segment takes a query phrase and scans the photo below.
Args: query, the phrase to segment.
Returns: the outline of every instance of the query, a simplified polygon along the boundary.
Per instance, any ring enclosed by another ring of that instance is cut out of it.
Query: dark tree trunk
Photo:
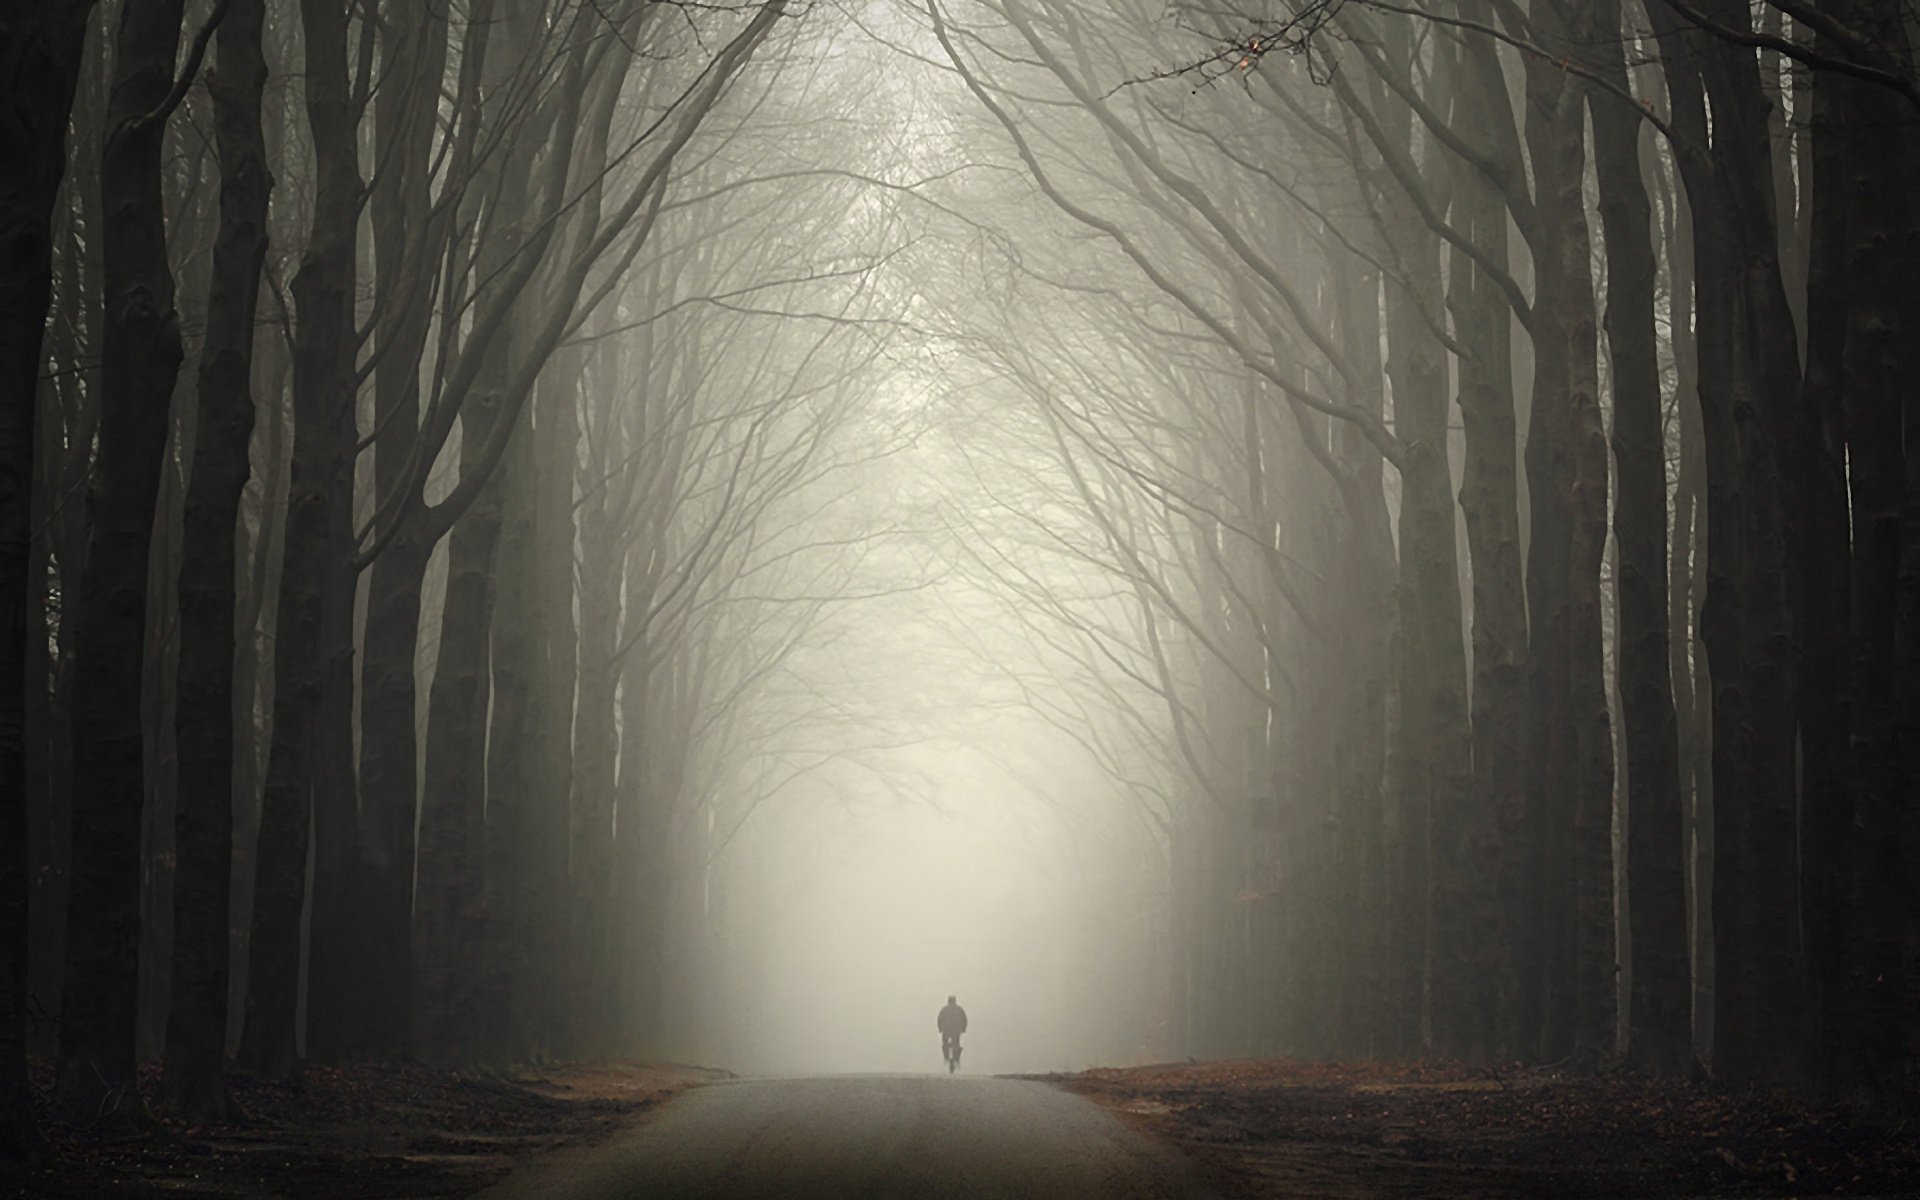
[[[1764,105],[1751,55],[1680,27],[1662,6],[1655,7],[1680,144],[1676,148],[1694,213],[1699,381],[1707,460],[1707,505],[1711,532],[1703,629],[1713,686],[1713,921],[1715,937],[1714,1074],[1732,1083],[1802,1076],[1807,987],[1799,922],[1795,697],[1797,693],[1787,507],[1802,497],[1782,471],[1791,454],[1781,443],[1783,411],[1797,401],[1800,373],[1791,317],[1779,279],[1776,234],[1765,208],[1772,183]],[[1737,26],[1748,20],[1744,6],[1714,3],[1715,18]],[[1713,111],[1711,138],[1705,112],[1709,92]]]
[[[1483,1062],[1492,1051],[1491,1001],[1498,925],[1487,822],[1476,803],[1454,495],[1448,453],[1448,368],[1444,348],[1425,320],[1442,308],[1440,245],[1407,190],[1389,193],[1387,224],[1406,277],[1386,288],[1387,374],[1392,386],[1395,432],[1404,450],[1399,528],[1399,654],[1397,748],[1392,752],[1393,804],[1388,813],[1393,975],[1387,1003],[1397,1025],[1388,1039],[1388,1054],[1409,1055],[1431,1048],[1449,1056]],[[1413,122],[1408,106],[1376,91],[1389,137],[1408,145]],[[1397,23],[1389,33],[1389,53],[1402,76],[1410,70],[1410,29]],[[1423,188],[1437,209],[1445,209],[1444,171]],[[1428,139],[1428,163],[1438,159],[1438,148]]]
[[[591,1059],[606,1054],[614,985],[605,954],[613,871],[611,848],[617,745],[614,718],[619,671],[613,655],[618,620],[620,557],[591,506],[583,516],[583,561],[581,567],[581,650],[575,732],[573,817],[570,854],[572,899],[569,909],[569,990],[571,997],[572,1053]]]
[[[1508,216],[1502,198],[1478,170],[1456,172],[1453,225],[1476,244],[1487,265],[1460,250],[1453,253],[1447,302],[1466,355],[1459,361],[1458,401],[1464,434],[1460,499],[1470,553],[1472,588],[1472,717],[1476,805],[1494,831],[1496,883],[1502,910],[1500,968],[1491,986],[1492,1050],[1503,1060],[1521,1056],[1519,946],[1531,904],[1524,856],[1527,681],[1527,630],[1518,501],[1518,453],[1511,359],[1510,304],[1489,271],[1508,268]],[[1491,160],[1518,159],[1517,140],[1503,76],[1490,44],[1465,47],[1466,60],[1456,86],[1454,125],[1466,136],[1486,140],[1482,150]]]
[[[72,729],[70,717],[74,658],[73,618],[90,530],[84,493],[92,470],[99,390],[96,364],[47,382],[36,431],[36,529],[42,532],[43,551],[31,569],[31,601],[40,611],[30,619],[28,727],[35,740],[29,762],[28,796],[32,845],[28,990],[43,1004],[57,1004],[63,968],[71,805]],[[68,203],[58,274],[63,284],[52,330],[53,361],[97,364],[103,314],[92,298],[99,294],[102,265],[98,176],[100,126],[105,106],[105,54],[92,54],[82,70],[70,174],[65,186]],[[57,1053],[57,1021],[41,1021],[33,1025],[31,1052],[50,1057]]]
[[[540,256],[547,242],[527,238],[524,226],[535,204],[531,139],[524,132],[512,138],[484,173],[479,187],[489,200],[475,258],[480,304],[509,306],[502,332],[468,352],[480,355],[475,382],[460,411],[462,479],[483,478],[484,484],[451,529],[438,661],[429,699],[424,786],[420,812],[415,899],[413,998],[419,1053],[426,1061],[462,1065],[476,1061],[497,965],[487,961],[498,945],[488,901],[511,902],[496,891],[511,881],[492,877],[489,851],[510,847],[516,813],[496,809],[488,789],[488,736],[493,666],[491,658],[499,542],[508,483],[486,454],[502,420],[524,441],[525,407],[516,386],[524,363],[514,334],[517,292],[499,283],[524,255]],[[524,5],[501,5],[502,26],[485,51],[483,94],[503,95],[518,51],[518,32],[529,14]],[[511,806],[516,791],[508,786],[500,798]]]
[[[612,837],[617,752],[615,706],[619,677],[618,646],[623,565],[614,505],[604,481],[615,450],[611,396],[619,390],[617,373],[610,370],[594,380],[599,390],[583,478],[590,491],[579,512],[580,538],[577,561],[579,632],[569,851],[567,988],[569,995],[569,1052],[576,1057],[595,1058],[607,1053],[615,983],[605,954],[613,878]]]
[[[311,705],[283,739],[277,714],[273,757],[285,746],[308,787],[312,840],[305,1006],[308,1056],[325,1060],[355,1058],[392,1062],[405,1058],[405,991],[389,985],[394,962],[405,963],[406,894],[399,895],[401,933],[368,927],[359,918],[365,907],[397,903],[377,866],[399,849],[363,835],[353,759],[355,570],[352,565],[357,401],[355,299],[359,251],[357,221],[364,192],[356,158],[359,114],[349,81],[349,13],[316,0],[302,0],[301,13],[306,49],[307,120],[315,155],[314,217],[293,291],[298,317],[294,355],[296,445],[311,430],[313,475],[289,505],[311,505],[299,539],[289,524],[288,547],[304,561],[283,575],[283,601],[294,582],[308,595],[315,636],[295,674],[309,679]]]
[[[1388,373],[1394,384],[1396,428],[1406,446],[1399,530],[1402,653],[1400,738],[1404,747],[1394,837],[1399,868],[1394,886],[1401,934],[1395,952],[1402,956],[1392,1003],[1400,1008],[1399,1054],[1418,1049],[1424,959],[1431,954],[1433,1037],[1443,1053],[1472,1059],[1489,1053],[1485,932],[1492,889],[1474,874],[1485,850],[1484,833],[1471,810],[1471,772],[1464,635],[1459,590],[1453,492],[1447,457],[1446,365],[1441,346],[1417,315],[1416,301],[1396,285],[1388,290]],[[1418,266],[1423,307],[1435,312],[1440,300],[1437,243],[1408,220],[1400,227],[1424,246]]]
[[[1641,171],[1641,117],[1618,96],[1593,88],[1588,94],[1607,268],[1606,326],[1611,357],[1614,409],[1612,441],[1618,481],[1614,525],[1617,542],[1619,672],[1626,769],[1627,912],[1631,943],[1631,989],[1628,1012],[1628,1059],[1642,1069],[1670,1075],[1684,1070],[1690,1058],[1690,981],[1686,934],[1685,843],[1677,726],[1670,676],[1665,439],[1655,321],[1656,273],[1649,201]],[[1624,92],[1628,86],[1618,0],[1593,0],[1582,47],[1595,72]]]
[[[446,57],[448,24],[433,8],[420,6],[403,8],[392,23],[382,55],[407,64],[407,84],[380,90],[375,99],[375,120],[384,168],[371,198],[375,268],[381,296],[381,358],[375,372],[374,492],[381,509],[419,500],[404,489],[419,486],[411,459],[420,436],[420,361],[430,333],[431,305],[423,302],[444,217],[434,216],[427,175],[433,156],[433,128]],[[414,503],[369,571],[361,681],[359,787],[370,838],[394,843],[394,861],[412,865],[419,798],[416,665],[424,580],[434,543],[423,529],[419,506]],[[376,903],[396,902],[389,889]]]
[[[1612,1053],[1614,1034],[1611,820],[1612,750],[1605,693],[1599,577],[1605,539],[1607,464],[1598,400],[1596,325],[1589,260],[1590,243],[1582,193],[1585,161],[1583,92],[1559,66],[1528,57],[1526,134],[1535,171],[1534,210],[1523,227],[1534,253],[1537,283],[1532,322],[1535,370],[1526,455],[1531,521],[1527,584],[1532,667],[1529,801],[1541,923],[1536,934],[1544,977],[1544,1024],[1539,1054],[1548,1060],[1576,1055],[1591,1064]]]
[[[1811,440],[1798,439],[1798,452],[1808,457],[1808,510],[1797,555],[1802,565],[1797,615],[1803,651],[1801,678],[1801,832],[1803,913],[1818,1029],[1815,1069],[1830,1084],[1865,1065],[1853,1056],[1853,1037],[1861,1017],[1852,970],[1851,908],[1855,767],[1872,771],[1876,754],[1855,755],[1876,740],[1859,700],[1878,690],[1872,676],[1882,665],[1861,672],[1850,631],[1856,548],[1890,532],[1876,521],[1873,483],[1855,492],[1855,508],[1850,518],[1844,402],[1872,424],[1871,386],[1848,397],[1843,366],[1850,314],[1848,245],[1851,139],[1840,91],[1849,85],[1831,75],[1812,79],[1808,161],[1802,161],[1802,205],[1810,209],[1805,302],[1800,308],[1806,358],[1800,421]],[[1893,450],[1898,476],[1898,399],[1893,399],[1893,428],[1875,430],[1885,444],[1855,443],[1851,453],[1855,488],[1885,471],[1887,450]],[[1890,531],[1897,547],[1897,520]],[[1890,653],[1890,639],[1878,648]]]
[[[485,908],[489,919],[477,963],[481,1026],[472,1034],[480,1062],[512,1063],[523,1058],[516,1046],[516,999],[528,991],[523,976],[534,959],[529,933],[538,928],[533,897],[537,873],[552,869],[535,850],[540,832],[540,748],[534,738],[534,694],[543,643],[545,614],[538,610],[536,451],[530,404],[498,473],[500,524],[495,559],[495,593],[489,643],[492,700],[486,737]]]
[[[1809,951],[1818,972],[1834,970],[1833,947],[1813,940],[1847,930],[1847,986],[1830,989],[1828,976],[1816,975],[1833,1009],[1825,1013],[1829,1050],[1843,1055],[1846,1074],[1877,1089],[1908,1080],[1919,1046],[1912,1027],[1916,973],[1912,921],[1920,870],[1913,843],[1917,757],[1913,670],[1920,633],[1914,558],[1920,550],[1920,514],[1914,476],[1920,464],[1913,382],[1920,367],[1920,304],[1913,278],[1920,265],[1920,216],[1912,188],[1920,147],[1910,121],[1889,120],[1888,97],[1875,87],[1823,73],[1816,76],[1809,383],[1837,339],[1843,340],[1837,390],[1844,399],[1852,530],[1850,614],[1853,799],[1845,849],[1818,838],[1808,880]],[[1900,4],[1859,0],[1834,8],[1839,18],[1874,33],[1890,58],[1906,51]],[[1829,828],[1836,814],[1820,812],[1822,797],[1808,794],[1809,819]],[[1834,894],[1839,869],[1849,874],[1847,895]],[[1845,312],[1843,331],[1830,328],[1833,310]]]
[[[1801,871],[1799,925],[1803,933],[1810,1008],[1805,1024],[1806,1064],[1814,1074],[1831,1078],[1849,1059],[1838,1040],[1850,1030],[1848,938],[1854,819],[1852,702],[1849,676],[1851,561],[1843,364],[1851,306],[1844,287],[1846,235],[1830,221],[1809,229],[1805,273],[1796,255],[1782,252],[1776,272],[1785,290],[1772,336],[1785,336],[1790,326],[1802,330],[1806,373],[1798,393],[1783,402],[1777,456],[1789,490],[1785,507],[1794,641],[1797,648],[1798,802],[1796,840],[1787,848]],[[1792,174],[1781,114],[1767,116],[1774,175],[1787,181],[1776,188],[1776,246],[1795,244]],[[1831,137],[1816,140],[1804,169],[1803,205],[1843,189]],[[1895,253],[1906,291],[1920,260]],[[1865,125],[1884,122],[1884,97],[1876,97]],[[1905,192],[1895,193],[1881,213],[1901,211]],[[1815,79],[1820,92],[1843,81],[1827,74]],[[1811,280],[1815,257],[1824,258],[1818,287]],[[1764,87],[1770,107],[1777,104],[1777,86]],[[1882,151],[1898,161],[1897,137]],[[1807,291],[1794,295],[1802,278]],[[1910,352],[1902,366],[1916,365]]]
[[[519,1038],[530,1052],[551,1054],[559,1049],[563,1019],[555,981],[566,979],[567,911],[570,872],[568,834],[573,772],[573,713],[576,682],[577,636],[574,613],[575,473],[579,438],[578,381],[581,365],[557,369],[541,387],[534,434],[538,476],[533,553],[537,558],[530,577],[536,609],[531,625],[539,639],[539,664],[533,684],[530,756],[538,773],[528,787],[526,821],[523,934],[527,958],[516,991],[515,1010],[521,1014]]]
[[[1345,680],[1339,720],[1345,731],[1335,747],[1334,904],[1342,922],[1332,933],[1342,965],[1330,1039],[1331,1053],[1347,1059],[1374,1055],[1381,1022],[1379,1008],[1384,962],[1382,897],[1387,889],[1382,860],[1381,784],[1383,780],[1392,616],[1393,546],[1380,451],[1349,425],[1335,431],[1336,450],[1348,470],[1342,511],[1332,530],[1337,592],[1351,608],[1344,623],[1345,639],[1330,651],[1332,666]],[[1359,377],[1373,382],[1373,391],[1351,398],[1376,417],[1384,414],[1384,374],[1380,346],[1380,274],[1354,259],[1335,272],[1338,333]]]
[[[351,658],[337,653],[343,628],[350,639],[351,589],[340,586],[346,560],[342,508],[350,506],[354,439],[353,364],[354,229],[359,197],[347,72],[346,15],[322,0],[308,0],[301,6],[306,55],[308,116],[316,152],[314,215],[305,251],[292,288],[299,315],[293,351],[295,433],[276,644],[274,721],[258,849],[249,985],[241,1059],[256,1072],[284,1078],[298,1073],[302,914],[306,906],[310,823],[324,861],[327,844],[350,843],[350,832],[328,825],[353,808],[353,798],[320,794],[339,774],[330,726],[337,725],[340,679]],[[322,863],[315,862],[315,960],[322,954]],[[350,1010],[343,1003],[320,1006],[327,1016],[344,1021],[378,998],[362,995]],[[358,947],[369,960],[392,947]]]
[[[147,1121],[134,1081],[144,772],[141,700],[150,544],[173,391],[182,353],[166,240],[160,173],[162,145],[183,7],[181,0],[125,8],[115,36],[115,67],[101,167],[105,249],[103,357],[99,459],[88,497],[94,524],[76,612],[75,745],[73,835],[57,1110],[76,1123]]]
[[[243,638],[234,686],[239,709],[236,741],[233,888],[230,910],[232,952],[227,1045],[235,1052],[245,1010],[256,871],[255,867],[275,683],[272,670],[278,590],[283,562],[284,524],[291,451],[286,383],[289,365],[282,340],[276,331],[266,333],[255,356],[255,404],[266,408],[267,420],[261,429],[263,464],[254,477],[259,484],[247,579],[235,635]]]
[[[485,766],[491,677],[490,644],[503,483],[498,471],[451,531],[438,663],[430,690],[423,799],[420,816],[414,938],[413,1050],[425,1062],[448,1066],[470,1066],[485,1014],[480,989],[484,956],[494,946],[488,930],[486,863],[487,829],[491,814]],[[487,441],[501,404],[497,391],[477,390],[462,408],[462,459],[469,462]]]
[[[1692,1058],[1703,1062],[1711,1043],[1712,933],[1709,896],[1712,873],[1711,811],[1712,807],[1710,677],[1699,633],[1700,600],[1704,585],[1707,522],[1703,498],[1705,460],[1698,392],[1697,349],[1695,339],[1680,335],[1672,340],[1675,379],[1673,528],[1669,544],[1671,678],[1675,699],[1686,840],[1687,928],[1691,969]],[[1681,188],[1663,178],[1664,242],[1668,247],[1669,327],[1685,331],[1692,325],[1694,248],[1690,212]]]
[[[206,339],[201,353],[198,420],[184,522],[177,741],[180,767],[175,829],[173,964],[163,1087],[165,1107],[194,1122],[223,1119],[228,1109],[223,1070],[228,994],[230,881],[233,843],[236,621],[236,540],[254,416],[251,377],[255,314],[267,241],[268,175],[260,117],[266,70],[262,44],[264,0],[232,0],[222,25],[210,84],[221,169],[220,221],[208,294]]]
[[[28,592],[40,583],[29,579],[37,386],[42,367],[41,348],[52,283],[51,216],[65,167],[68,116],[77,84],[91,2],[72,0],[12,13],[0,33],[0,75],[6,82],[4,119],[0,119],[0,157],[9,167],[0,173],[0,238],[9,249],[0,270],[0,451],[0,848],[0,974],[0,1160],[37,1153],[40,1140],[34,1125],[25,1059],[29,854],[24,739]]]

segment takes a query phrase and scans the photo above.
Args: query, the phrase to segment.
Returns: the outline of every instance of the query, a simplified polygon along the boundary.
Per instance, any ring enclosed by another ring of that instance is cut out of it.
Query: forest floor
[[[58,1127],[43,1127],[50,1143],[49,1161],[33,1170],[0,1167],[0,1200],[91,1200],[96,1197],[183,1200],[333,1200],[346,1196],[376,1200],[468,1195],[499,1180],[516,1160],[559,1147],[594,1143],[622,1129],[644,1112],[689,1086],[726,1077],[728,1073],[689,1066],[558,1067],[509,1079],[458,1075],[415,1066],[309,1067],[300,1085],[233,1076],[232,1094],[246,1118],[231,1125],[200,1127],[169,1125],[156,1135],[108,1141]],[[39,1081],[44,1095],[52,1083],[48,1072]],[[143,1088],[151,1096],[158,1079],[147,1078]]]
[[[1545,1071],[1494,1073],[1433,1066],[1331,1065],[1270,1060],[1105,1069],[1040,1077],[1090,1098],[1140,1128],[1174,1143],[1203,1166],[1225,1194],[1341,1198],[1450,1200],[1459,1198],[1790,1196],[1920,1197],[1920,1127],[1916,1114],[1803,1104],[1765,1093],[1716,1091],[1703,1086],[1622,1075],[1574,1076]]]

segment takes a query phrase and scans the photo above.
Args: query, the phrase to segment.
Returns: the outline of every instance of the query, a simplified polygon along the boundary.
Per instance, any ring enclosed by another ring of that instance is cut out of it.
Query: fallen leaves
[[[1053,1080],[1115,1109],[1213,1161],[1231,1186],[1270,1194],[1278,1180],[1302,1194],[1431,1197],[1573,1195],[1700,1196],[1735,1188],[1742,1195],[1920,1194],[1920,1146],[1887,1132],[1891,1114],[1864,1109],[1815,1105],[1760,1091],[1716,1091],[1697,1084],[1617,1074],[1575,1075],[1549,1070],[1474,1071],[1451,1064],[1306,1063],[1277,1060],[1242,1060],[1094,1070]]]

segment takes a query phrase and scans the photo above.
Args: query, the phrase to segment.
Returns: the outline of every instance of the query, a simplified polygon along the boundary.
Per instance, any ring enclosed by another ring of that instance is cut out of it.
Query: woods
[[[1879,557],[1860,500],[1900,419],[1869,433],[1872,386],[1831,366],[1904,326],[1821,268],[1827,241],[1887,220],[1880,265],[1910,246],[1903,200],[1860,190],[1865,177],[1911,178],[1908,35],[1897,6],[1647,4],[1301,5],[1182,16],[1186,55],[1172,53],[1166,20],[1141,8],[1011,3],[927,10],[944,55],[1053,210],[1053,225],[1095,232],[1116,265],[1114,331],[1020,369],[1038,405],[1086,396],[1052,469],[1094,512],[1098,559],[1122,586],[1146,584],[1120,652],[1151,673],[1192,794],[1172,832],[1175,894],[1218,897],[1186,908],[1173,993],[1181,1052],[1349,1057],[1432,1053],[1473,1062],[1626,1062],[1660,1073],[1707,1063],[1717,1079],[1849,1085],[1911,1077],[1911,1015],[1833,1022],[1835,1004],[1865,1002],[1857,969],[1872,960],[1873,993],[1911,1014],[1912,973],[1869,928],[1914,930],[1912,779],[1862,772],[1876,719],[1869,674],[1901,671],[1860,570]],[[1163,383],[1107,375],[1090,391],[1074,359],[1175,352],[1183,370]],[[1399,581],[1351,573],[1362,546],[1391,538]],[[1267,427],[1230,416],[1249,373],[1267,385]],[[1856,128],[1890,138],[1833,191]],[[1314,926],[1381,928],[1381,941],[1317,942]],[[1336,697],[1357,691],[1385,701],[1344,711]],[[1003,327],[996,346],[1035,338]]]
[[[1086,1041],[1111,1057],[1554,1064],[1880,1096],[1912,1091],[1920,1063],[1920,343],[1920,86],[1911,16],[1897,0],[1267,0],[1219,10],[1110,0],[884,0],[842,8],[593,1],[69,0],[1,12],[0,359],[0,1154],[35,1154],[40,1128],[151,1129],[138,1064],[159,1058],[162,1118],[229,1121],[228,1072],[295,1080],[309,1063],[418,1063],[462,1073],[605,1059],[712,1062],[768,1044],[746,997],[770,989],[778,928],[827,813],[1009,789],[1070,829],[1088,933],[1062,995],[1111,1003]],[[54,1094],[35,1100],[29,1058],[55,1062]],[[934,761],[979,773],[927,783]]]

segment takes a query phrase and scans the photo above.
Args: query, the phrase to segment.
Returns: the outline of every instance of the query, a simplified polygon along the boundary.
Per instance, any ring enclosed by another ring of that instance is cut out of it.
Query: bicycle
[[[961,1053],[961,1046],[957,1035],[949,1038],[943,1038],[942,1054],[951,1075],[956,1071],[960,1061]]]

